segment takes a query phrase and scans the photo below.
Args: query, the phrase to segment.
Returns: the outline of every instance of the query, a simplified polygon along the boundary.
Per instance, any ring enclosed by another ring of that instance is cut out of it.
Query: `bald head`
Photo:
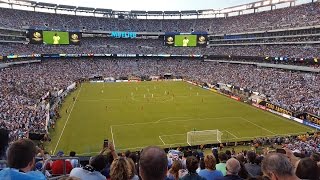
[[[284,154],[276,153],[270,153],[263,159],[261,168],[264,174],[270,176],[273,174],[277,176],[278,177],[282,177],[293,176],[294,174],[294,170],[293,166],[289,160]]]
[[[238,160],[234,158],[230,158],[226,163],[227,174],[232,175],[237,175],[240,170],[241,167],[239,162]]]
[[[163,149],[160,148],[155,146],[150,146],[143,149],[141,154],[140,156],[140,160],[139,164],[140,168],[140,176],[141,176],[143,180],[163,180],[166,176],[167,171],[168,161],[166,154]]]

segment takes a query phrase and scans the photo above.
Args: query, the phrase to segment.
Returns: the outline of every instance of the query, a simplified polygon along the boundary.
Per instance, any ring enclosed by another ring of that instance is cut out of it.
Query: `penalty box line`
[[[177,118],[181,119],[182,118],[188,118],[186,117],[168,117],[166,118],[162,118],[156,121],[151,122],[139,123],[124,124],[116,125],[112,125],[110,126],[110,130],[112,137],[113,145],[116,146],[115,141],[115,136],[113,131],[114,129],[114,127],[129,126],[141,125],[152,124],[164,123],[177,122],[184,122],[191,121],[195,120],[202,121],[213,119],[221,119],[232,118],[236,118],[241,119],[241,117],[228,117],[210,118],[192,118],[184,120],[180,120],[166,121],[161,121],[161,120]],[[169,144],[165,144],[165,143],[161,137],[164,135],[162,135],[158,137],[162,142],[164,144],[160,146],[167,145],[171,145]],[[176,143],[181,145],[183,143]]]

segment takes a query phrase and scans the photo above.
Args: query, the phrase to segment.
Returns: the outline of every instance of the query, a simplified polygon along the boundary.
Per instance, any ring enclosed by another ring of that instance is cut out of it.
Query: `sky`
[[[248,3],[257,1],[259,0],[33,0],[39,2],[47,2],[49,3],[60,4],[78,6],[86,7],[103,8],[108,9],[129,11],[132,10],[162,10],[160,11],[167,10],[189,10],[212,9],[221,9],[234,6]],[[298,4],[312,1],[310,0],[297,0]]]

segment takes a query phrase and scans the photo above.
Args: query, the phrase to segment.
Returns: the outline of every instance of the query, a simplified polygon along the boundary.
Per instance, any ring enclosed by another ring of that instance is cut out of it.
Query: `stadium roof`
[[[213,15],[215,17],[218,15],[222,15],[226,18],[231,13],[237,12],[239,14],[243,14],[243,11],[253,10],[255,13],[257,9],[269,6],[272,7],[278,4],[283,4],[288,3],[291,5],[295,5],[296,0],[261,0],[254,2],[222,9],[218,10],[213,9],[195,10],[173,11],[150,11],[140,10],[124,11],[120,11],[109,9],[100,8],[84,7],[80,7],[68,5],[64,5],[49,3],[40,2],[25,0],[0,0],[0,4],[2,3],[9,4],[13,9],[13,5],[24,6],[35,8],[40,8],[58,10],[69,11],[80,12],[91,13],[94,15],[98,14],[121,15],[127,15],[127,17],[137,17],[142,16],[140,17],[153,16],[180,16],[180,17],[185,15],[189,16],[191,15],[204,17],[205,16]]]

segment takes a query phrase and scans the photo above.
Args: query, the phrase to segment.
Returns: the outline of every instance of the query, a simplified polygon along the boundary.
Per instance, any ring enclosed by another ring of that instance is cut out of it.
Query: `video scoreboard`
[[[207,40],[208,36],[207,33],[199,32],[201,33],[165,33],[164,40],[164,45],[170,46],[181,47],[206,47],[207,45]]]
[[[31,29],[27,31],[27,38],[29,39],[29,43],[32,44],[39,44],[58,45],[79,45],[81,40],[82,34],[79,32],[73,32],[59,31],[55,31],[37,30]]]

